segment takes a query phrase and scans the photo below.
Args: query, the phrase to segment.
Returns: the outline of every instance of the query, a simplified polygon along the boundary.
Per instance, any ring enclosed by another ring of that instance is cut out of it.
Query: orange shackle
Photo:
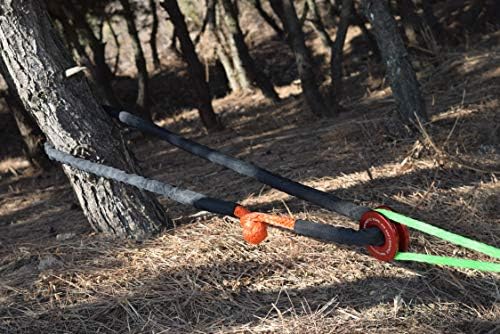
[[[234,215],[240,219],[240,224],[243,229],[243,236],[246,241],[252,244],[258,244],[267,238],[267,224],[291,230],[293,230],[295,225],[295,219],[288,217],[255,212],[250,211],[244,207],[237,205],[234,211]]]

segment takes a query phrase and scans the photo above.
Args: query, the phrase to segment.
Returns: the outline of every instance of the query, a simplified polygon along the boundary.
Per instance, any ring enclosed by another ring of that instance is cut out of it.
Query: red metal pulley
[[[367,246],[367,249],[370,255],[380,260],[389,262],[393,260],[399,250],[400,240],[399,234],[395,224],[376,211],[369,211],[362,215],[360,222],[360,229],[363,229],[375,227],[379,229],[383,233],[385,240],[384,244],[381,246]]]
[[[408,251],[410,244],[410,236],[408,227],[399,223],[389,220],[394,224],[399,236],[399,250],[400,252],[404,252]],[[377,207],[377,209],[383,209],[391,211],[394,211],[391,207],[384,205]]]

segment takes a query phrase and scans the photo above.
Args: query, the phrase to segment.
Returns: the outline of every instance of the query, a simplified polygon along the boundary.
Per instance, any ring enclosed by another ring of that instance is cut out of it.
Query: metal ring
[[[372,211],[367,211],[362,217],[360,221],[360,229],[365,229],[371,227],[377,227],[383,233],[385,240],[384,244],[381,246],[367,246],[367,249],[370,255],[382,261],[391,262],[399,251],[400,240],[398,230],[394,224],[378,212]]]
[[[408,251],[410,244],[410,235],[409,230],[407,226],[390,220],[391,223],[395,225],[397,231],[399,236],[399,250],[400,252],[404,252]],[[377,209],[385,209],[391,211],[395,211],[390,207],[386,205],[382,205],[382,206],[377,207]]]

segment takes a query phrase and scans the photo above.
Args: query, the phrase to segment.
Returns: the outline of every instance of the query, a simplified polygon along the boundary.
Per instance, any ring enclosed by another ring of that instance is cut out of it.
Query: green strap
[[[374,209],[389,219],[425,233],[449,242],[487,255],[495,258],[500,259],[500,249],[456,234],[447,231],[429,224],[400,214],[386,209]],[[407,261],[412,261],[463,268],[475,269],[485,271],[500,272],[500,264],[471,260],[414,253],[398,253],[394,260]]]
[[[495,272],[500,272],[500,264],[493,263],[489,262],[485,262],[473,260],[449,257],[430,255],[425,254],[401,252],[396,255],[394,259],[400,261],[410,261],[426,263],[431,264],[448,266],[460,268],[473,269],[484,271]]]

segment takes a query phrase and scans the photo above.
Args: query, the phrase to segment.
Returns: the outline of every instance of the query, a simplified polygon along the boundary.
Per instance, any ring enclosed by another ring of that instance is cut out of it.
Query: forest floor
[[[161,199],[176,228],[148,241],[114,240],[92,233],[62,172],[56,166],[48,173],[33,172],[23,158],[14,134],[4,130],[0,135],[3,143],[13,143],[2,148],[0,164],[0,332],[105,333],[141,332],[204,333],[268,332],[291,333],[443,333],[498,333],[500,329],[500,276],[495,274],[408,263],[382,263],[367,255],[365,249],[327,244],[272,229],[267,240],[257,247],[244,243],[239,225],[234,219],[207,214]],[[209,135],[201,128],[196,112],[187,106],[157,117],[158,123],[200,142],[306,184],[365,205],[376,206],[385,203],[400,212],[492,245],[500,246],[500,112],[500,33],[486,35],[471,47],[445,51],[434,57],[421,58],[419,75],[432,121],[426,127],[430,136],[423,144],[403,131],[394,116],[396,109],[380,65],[371,65],[353,56],[347,57],[345,113],[331,119],[316,119],[310,114],[293,79],[278,84],[283,102],[271,104],[259,94],[241,96],[231,95],[214,101],[227,130]],[[283,213],[320,222],[356,228],[357,223],[198,159],[153,138],[139,136],[130,143],[143,168],[144,175],[221,198],[239,202],[255,210]],[[486,257],[412,231],[412,251],[487,260]],[[182,95],[168,91],[174,87],[161,85],[184,71],[174,64],[153,78],[157,111]],[[283,52],[271,42],[263,52]],[[182,89],[189,82],[181,77],[174,84]],[[1,124],[9,124],[8,114],[0,111]],[[294,66],[284,62],[281,74]]]

